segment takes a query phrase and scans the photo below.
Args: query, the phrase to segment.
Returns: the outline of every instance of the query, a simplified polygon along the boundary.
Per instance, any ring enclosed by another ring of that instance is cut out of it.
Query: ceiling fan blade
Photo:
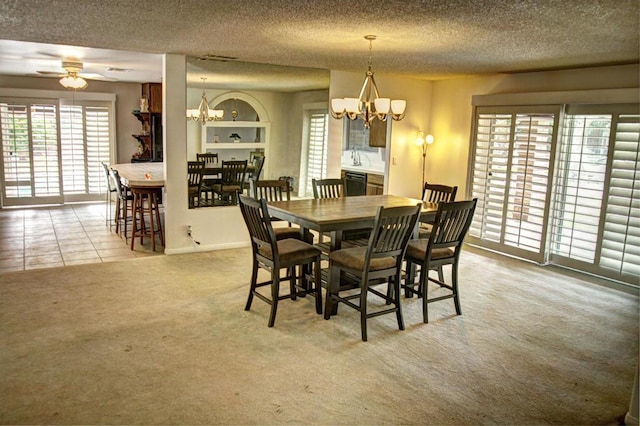
[[[58,77],[62,77],[68,74],[64,73],[63,73],[51,71],[45,71],[37,70],[36,73],[42,76]]]
[[[79,73],[78,76],[88,80],[112,81],[118,81],[116,78],[108,77],[101,74],[95,73]]]

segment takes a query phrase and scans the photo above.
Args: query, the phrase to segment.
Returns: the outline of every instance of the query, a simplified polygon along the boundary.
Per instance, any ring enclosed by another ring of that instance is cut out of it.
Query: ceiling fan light
[[[70,89],[85,89],[88,85],[87,81],[80,77],[68,75],[60,79],[60,84],[64,87]]]

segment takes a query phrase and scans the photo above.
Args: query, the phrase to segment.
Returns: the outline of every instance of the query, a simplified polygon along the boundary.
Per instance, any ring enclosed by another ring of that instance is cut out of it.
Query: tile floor
[[[130,239],[126,240],[115,233],[115,227],[110,227],[105,223],[106,207],[104,203],[95,203],[21,209],[0,209],[0,273],[14,271],[62,266],[86,263],[97,263],[127,259],[144,256],[162,255],[163,248],[156,239],[156,252],[151,251],[151,240],[147,238],[142,246],[136,242],[134,251],[130,250]]]

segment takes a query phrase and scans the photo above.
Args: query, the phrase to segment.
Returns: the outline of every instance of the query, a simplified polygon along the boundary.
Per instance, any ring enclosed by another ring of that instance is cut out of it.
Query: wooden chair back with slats
[[[260,181],[256,181],[252,182],[252,187],[251,191],[253,198],[259,199],[263,198],[267,200],[267,202],[274,201],[286,201],[290,200],[290,189],[287,181],[283,180],[264,180]]]
[[[346,196],[345,189],[345,184],[344,179],[338,178],[330,178],[326,179],[312,179],[313,194],[315,199],[334,198],[340,198]]]
[[[426,201],[435,203],[446,202],[451,202],[455,201],[458,186],[449,186],[441,184],[432,184],[425,182],[423,190],[423,201]]]
[[[226,161],[222,160],[222,185],[238,185],[241,189],[245,179],[247,165],[247,160],[236,160]]]
[[[205,163],[205,167],[213,167],[217,166],[219,162],[219,158],[218,153],[197,153],[196,156],[197,161],[202,161]]]

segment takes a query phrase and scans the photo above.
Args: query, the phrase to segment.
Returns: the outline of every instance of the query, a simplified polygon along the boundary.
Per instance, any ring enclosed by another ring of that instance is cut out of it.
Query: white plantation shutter
[[[598,242],[600,215],[605,187],[608,149],[611,119],[611,115],[574,115],[568,114],[565,120],[562,139],[560,143],[556,181],[556,191],[554,199],[551,253],[586,262],[594,262]]]
[[[65,194],[84,193],[86,189],[85,171],[86,167],[84,124],[83,107],[78,105],[63,105],[60,112],[61,130],[62,164],[64,187]]]
[[[103,193],[107,187],[104,177],[104,171],[101,167],[100,162],[109,162],[110,142],[110,123],[109,110],[107,106],[94,106],[85,102],[81,104],[76,103],[72,105],[64,105],[60,106],[61,128],[62,162],[64,189],[64,195],[79,194],[96,194]]]
[[[499,249],[533,260],[542,261],[544,256],[549,182],[548,177],[551,173],[552,146],[559,107],[541,108],[531,107],[520,112],[511,111],[507,108],[478,108],[476,116],[471,192],[472,197],[478,198],[478,204],[469,234],[476,243],[494,249]]]
[[[600,267],[607,269],[636,280],[640,275],[640,122],[640,115],[628,115],[620,114],[617,120],[607,202],[600,256]]]
[[[469,234],[485,240],[501,242],[504,204],[506,193],[507,170],[510,145],[511,121],[513,117],[509,114],[480,114],[477,120],[476,131],[476,140],[472,181],[472,198],[479,198]]]
[[[3,179],[4,198],[10,198],[33,197],[33,192],[31,177],[31,151],[30,146],[28,108],[27,104],[12,105],[0,103],[0,127],[2,131]]]
[[[313,193],[312,184],[312,179],[321,179],[326,177],[327,164],[328,126],[328,115],[326,111],[311,111],[309,117],[309,129],[307,159],[306,184],[305,194],[309,195]]]
[[[100,162],[110,162],[112,138],[112,103],[105,101],[75,101],[71,99],[47,100],[20,98],[0,99],[0,134],[2,141],[2,193],[4,205],[60,204],[66,201],[77,201],[98,200],[107,188]]]
[[[611,113],[605,114],[599,112],[589,113],[589,109],[602,110],[600,106],[591,107],[583,106],[568,109],[560,157],[553,222],[551,252],[553,262],[569,266],[632,283],[637,286],[640,273],[640,164],[639,157],[640,114],[626,114],[625,111],[637,111],[637,107],[612,105],[607,108]]]
[[[87,170],[88,192],[94,194],[106,192],[106,181],[104,177],[104,171],[99,163],[110,161],[110,114],[107,106],[87,106],[85,109],[86,143],[87,151]]]
[[[9,206],[25,204],[41,204],[56,203],[61,200],[58,133],[57,105],[36,100],[24,100],[16,102],[6,102],[0,101],[0,125],[2,129],[3,187],[3,204]]]

